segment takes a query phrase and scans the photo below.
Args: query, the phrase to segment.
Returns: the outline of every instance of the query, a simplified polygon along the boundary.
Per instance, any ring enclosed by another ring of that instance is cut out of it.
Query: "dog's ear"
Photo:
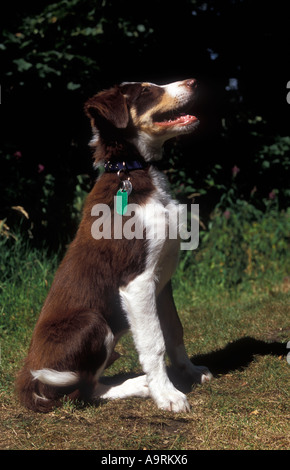
[[[88,116],[92,120],[95,127],[99,128],[100,124],[105,120],[117,128],[124,129],[126,128],[129,122],[129,115],[125,96],[121,92],[118,86],[99,93],[88,100],[85,105],[85,111]]]

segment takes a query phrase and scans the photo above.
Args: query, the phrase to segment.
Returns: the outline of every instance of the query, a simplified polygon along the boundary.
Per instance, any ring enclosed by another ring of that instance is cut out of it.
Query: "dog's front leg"
[[[147,377],[150,393],[159,408],[171,411],[178,412],[189,411],[189,405],[185,395],[174,387],[168,377],[164,358],[165,352],[165,343],[157,311],[155,285],[152,274],[145,272],[133,280],[124,288],[119,289],[123,307],[126,312],[138,353],[141,365]]]
[[[171,282],[168,283],[159,294],[157,300],[157,309],[165,341],[166,350],[173,366],[180,370],[191,378],[192,382],[199,383],[203,383],[211,380],[212,375],[207,367],[194,365],[190,360],[186,352],[183,339],[183,330],[175,305],[172,292]]]

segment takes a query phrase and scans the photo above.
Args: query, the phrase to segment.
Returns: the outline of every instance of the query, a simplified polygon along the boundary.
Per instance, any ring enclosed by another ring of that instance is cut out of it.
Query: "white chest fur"
[[[140,208],[140,213],[146,233],[147,246],[146,261],[146,271],[152,275],[156,284],[156,294],[158,294],[170,279],[176,268],[178,262],[180,246],[180,241],[178,229],[178,207],[176,202],[170,197],[167,181],[163,174],[151,168],[152,178],[156,189],[151,198],[146,205]]]

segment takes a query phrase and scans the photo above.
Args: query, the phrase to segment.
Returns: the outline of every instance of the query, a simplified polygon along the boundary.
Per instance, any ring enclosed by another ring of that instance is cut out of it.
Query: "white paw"
[[[203,366],[196,366],[192,364],[190,364],[190,366],[186,368],[185,373],[190,376],[190,377],[194,383],[197,383],[202,384],[210,381],[214,377],[213,376],[207,367]]]
[[[158,397],[155,397],[155,401],[158,407],[158,408],[169,411],[176,412],[186,412],[190,411],[190,407],[186,397],[184,394],[176,389],[172,389],[167,391],[165,390],[162,394],[160,393]]]
[[[150,396],[150,393],[147,381],[146,375],[144,375],[131,379],[129,379],[126,381],[132,385],[132,394],[139,397],[146,398]]]
[[[208,382],[209,382],[213,379],[213,375],[212,374],[206,367],[205,369],[207,370],[203,372],[201,376],[201,382],[202,384]]]

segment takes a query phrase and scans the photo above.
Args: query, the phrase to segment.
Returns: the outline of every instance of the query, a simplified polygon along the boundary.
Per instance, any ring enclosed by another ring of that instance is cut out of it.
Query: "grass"
[[[104,402],[98,406],[67,402],[63,406],[46,415],[32,413],[19,404],[14,394],[14,378],[26,353],[35,321],[50,284],[57,265],[56,258],[50,259],[39,251],[33,250],[27,251],[16,244],[5,260],[1,257],[0,312],[1,354],[0,374],[0,449],[21,450],[68,450],[72,449],[101,450],[189,450],[220,449],[279,450],[290,449],[290,402],[289,398],[290,382],[290,366],[286,359],[286,345],[290,338],[289,293],[289,278],[277,274],[270,280],[240,287],[239,291],[195,289],[188,280],[184,284],[182,272],[177,273],[174,283],[176,301],[184,328],[186,346],[189,354],[197,364],[205,364],[214,372],[215,379],[209,384],[192,388],[170,370],[172,378],[187,394],[191,409],[190,413],[173,414],[159,410],[151,399],[133,399]],[[109,376],[141,372],[137,356],[130,335],[125,335],[117,346],[117,351],[123,356],[105,373]]]

